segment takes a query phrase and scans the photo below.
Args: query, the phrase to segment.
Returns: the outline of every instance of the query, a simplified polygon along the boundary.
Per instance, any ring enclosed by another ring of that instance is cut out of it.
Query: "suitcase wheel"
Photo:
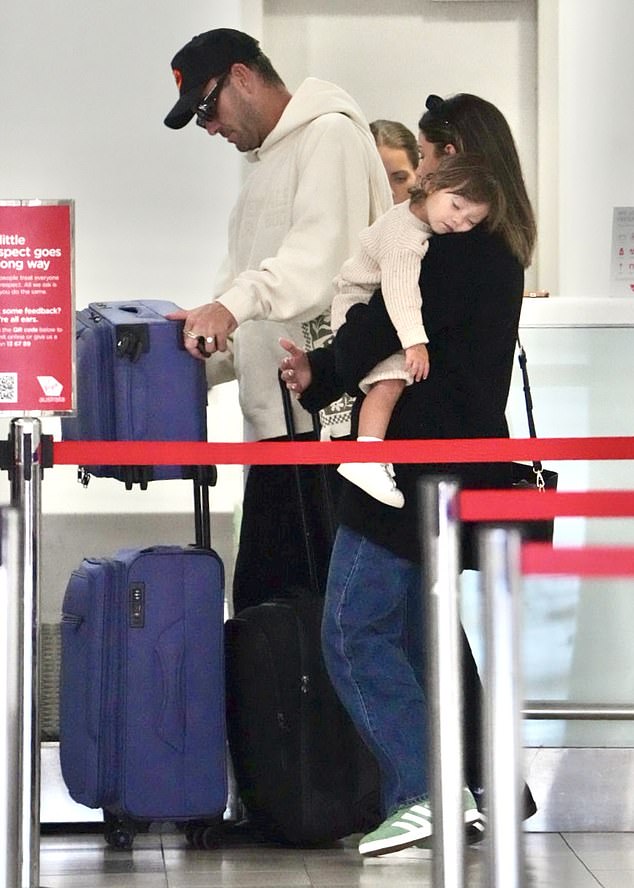
[[[116,850],[132,850],[135,835],[137,830],[133,821],[104,811],[104,838],[107,844]]]
[[[188,845],[194,849],[199,850],[210,850],[219,846],[222,842],[222,817],[218,817],[215,821],[192,821],[186,824],[184,831]]]

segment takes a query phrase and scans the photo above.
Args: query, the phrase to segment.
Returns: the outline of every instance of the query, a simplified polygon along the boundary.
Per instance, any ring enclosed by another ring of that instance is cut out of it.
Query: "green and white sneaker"
[[[432,816],[429,800],[425,799],[411,805],[402,807],[384,821],[377,829],[363,837],[359,844],[359,853],[364,856],[372,857],[401,850],[414,845],[431,835],[432,831]]]
[[[463,812],[465,827],[465,844],[470,845],[476,844],[482,841],[485,835],[486,816],[482,814],[477,807],[474,796],[466,786],[463,790]],[[422,841],[417,843],[416,847],[427,850],[431,849],[432,845],[431,836]]]

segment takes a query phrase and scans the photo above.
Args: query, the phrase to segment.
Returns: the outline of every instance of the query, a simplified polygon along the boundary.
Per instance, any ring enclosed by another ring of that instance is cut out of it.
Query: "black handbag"
[[[546,489],[556,490],[558,482],[558,472],[543,468],[541,461],[536,460],[529,464],[513,462],[512,467],[512,478],[511,485],[513,489],[536,489],[542,491]],[[554,519],[539,520],[514,522],[521,530],[524,541],[553,543]],[[537,438],[533,414],[533,406],[527,366],[526,353],[518,335],[517,341],[519,350],[518,359],[522,374],[524,395],[530,438]]]

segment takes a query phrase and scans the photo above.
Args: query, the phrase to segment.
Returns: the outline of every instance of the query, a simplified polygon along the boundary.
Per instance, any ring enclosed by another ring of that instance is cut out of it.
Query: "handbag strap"
[[[530,438],[537,438],[533,412],[533,404],[529,377],[527,367],[527,359],[525,350],[522,344],[518,332],[517,337],[517,343],[519,351],[518,356],[518,362],[520,366],[522,375],[524,396]],[[535,459],[532,463],[537,488],[541,490],[545,489],[545,482],[543,476],[543,469],[541,461]]]

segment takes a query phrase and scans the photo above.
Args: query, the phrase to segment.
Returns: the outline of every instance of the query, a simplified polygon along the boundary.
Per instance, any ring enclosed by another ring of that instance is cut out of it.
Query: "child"
[[[495,230],[501,223],[504,212],[503,196],[491,172],[477,155],[455,154],[443,158],[437,170],[418,187],[412,187],[410,200],[396,205],[360,234],[360,250],[345,262],[335,282],[337,290],[332,306],[332,328],[335,332],[343,323],[348,309],[358,301],[368,302],[376,287],[381,286],[387,310],[404,349],[376,366],[359,385],[365,396],[359,414],[357,441],[380,441],[384,439],[393,409],[406,385],[426,379],[430,369],[426,335],[422,319],[422,302],[419,284],[420,264],[426,253],[430,235],[465,232],[486,219],[489,230]],[[404,496],[396,486],[392,464],[377,463],[344,463],[337,468],[340,474],[383,503],[398,508],[404,505]]]

